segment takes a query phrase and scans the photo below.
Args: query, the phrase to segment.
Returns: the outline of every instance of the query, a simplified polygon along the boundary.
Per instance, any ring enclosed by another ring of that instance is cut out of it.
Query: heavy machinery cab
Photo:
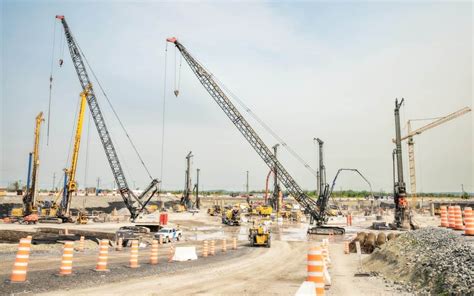
[[[271,233],[269,228],[264,225],[260,224],[261,225],[249,227],[249,241],[252,247],[253,246],[264,246],[268,248],[271,246]]]

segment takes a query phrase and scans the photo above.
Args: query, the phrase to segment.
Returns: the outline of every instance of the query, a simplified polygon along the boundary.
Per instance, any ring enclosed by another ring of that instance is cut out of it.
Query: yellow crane
[[[26,216],[32,214],[36,212],[36,202],[37,184],[39,168],[39,149],[40,135],[41,125],[44,120],[42,111],[36,117],[35,121],[34,140],[34,144],[32,156],[32,160],[33,164],[32,169],[31,176],[29,174],[28,177],[26,193],[23,198],[23,215]],[[29,185],[29,181],[31,177],[31,187]]]
[[[415,161],[414,148],[414,142],[413,137],[449,121],[459,117],[471,111],[471,108],[465,106],[464,108],[440,118],[437,119],[424,126],[412,131],[411,128],[411,122],[414,120],[408,120],[407,125],[408,132],[406,136],[401,137],[401,141],[408,140],[409,169],[410,177],[410,187],[412,198],[412,208],[416,205],[417,200],[416,181]]]
[[[81,92],[80,97],[79,112],[77,120],[74,141],[73,151],[71,159],[71,164],[69,169],[64,169],[65,175],[65,185],[62,191],[62,199],[60,204],[58,204],[58,197],[55,202],[55,207],[60,209],[56,215],[60,218],[65,222],[70,221],[70,207],[72,199],[72,195],[77,189],[76,175],[78,159],[82,134],[82,130],[86,106],[87,99],[91,85],[88,85],[85,90]]]

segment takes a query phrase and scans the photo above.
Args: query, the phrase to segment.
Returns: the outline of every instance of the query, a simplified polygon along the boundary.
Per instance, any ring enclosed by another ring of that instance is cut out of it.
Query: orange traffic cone
[[[225,252],[227,251],[226,240],[227,239],[223,239],[222,242],[222,252],[226,253]]]
[[[237,240],[234,236],[233,241],[233,247],[232,245],[233,250],[236,250],[237,248]]]
[[[25,282],[26,280],[28,265],[29,255],[31,247],[31,235],[30,238],[21,238],[19,244],[18,249],[10,279],[11,282]]]
[[[118,239],[118,240],[116,244],[116,251],[122,251],[123,249],[123,238],[121,237],[119,238]]]
[[[210,245],[210,255],[213,256],[215,255],[215,240],[211,240]]]
[[[314,282],[316,290],[316,295],[325,295],[324,265],[324,259],[322,254],[322,250],[320,246],[312,247],[308,252],[307,259],[307,281]]]
[[[439,226],[443,227],[447,227],[449,226],[448,219],[447,207],[445,206],[441,206],[440,209],[441,225]]]
[[[99,254],[97,264],[95,270],[96,271],[100,272],[109,271],[107,268],[108,252],[108,245],[109,241],[106,239],[104,239],[100,241],[99,250]]]
[[[464,230],[463,222],[462,218],[462,214],[460,206],[458,205],[459,206],[455,206],[454,219],[455,217],[455,225],[454,229],[457,230]]]
[[[170,245],[168,256],[168,262],[172,262],[173,260],[175,250],[174,252],[174,246],[172,245]]]
[[[74,249],[74,242],[70,241],[66,241],[64,245],[62,258],[61,262],[60,271],[59,275],[63,276],[72,274],[73,253]]]
[[[350,253],[349,248],[349,243],[350,242],[346,241],[344,243],[344,254],[348,254]]]
[[[158,242],[157,240],[153,240],[152,242],[151,251],[150,260],[150,264],[154,265],[158,264]]]
[[[464,214],[465,230],[464,235],[469,236],[474,236],[474,214],[471,207],[466,207],[464,210]]]
[[[138,240],[132,240],[131,250],[129,262],[129,266],[127,267],[133,268],[137,268],[139,267],[138,262]]]
[[[208,255],[208,241],[204,241],[203,244],[203,248],[202,255],[203,257],[207,257]]]
[[[449,206],[448,209],[448,227],[454,229],[455,227],[455,213],[454,206]]]

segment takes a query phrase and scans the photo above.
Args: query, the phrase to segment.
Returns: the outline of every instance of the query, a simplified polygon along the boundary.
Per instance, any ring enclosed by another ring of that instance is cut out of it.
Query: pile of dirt
[[[386,243],[384,247],[374,252],[364,263],[366,269],[382,274],[387,279],[400,283],[410,285],[417,291],[431,295],[438,294],[470,295],[474,294],[474,246],[464,238],[454,234],[452,230],[430,227],[402,234],[397,238]]]

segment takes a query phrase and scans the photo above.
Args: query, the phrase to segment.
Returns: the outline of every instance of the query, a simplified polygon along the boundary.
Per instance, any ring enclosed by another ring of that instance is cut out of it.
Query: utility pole
[[[195,187],[196,197],[196,205],[197,209],[200,209],[200,205],[199,188],[199,178],[200,170],[201,169],[197,168],[196,173],[196,183]]]
[[[276,209],[277,213],[280,211],[280,202],[279,198],[280,188],[278,180],[278,171],[276,166],[273,167],[274,179],[273,199],[272,204],[273,208]],[[277,157],[277,151],[279,144],[277,144],[272,147],[273,149],[274,155],[276,159]]]

